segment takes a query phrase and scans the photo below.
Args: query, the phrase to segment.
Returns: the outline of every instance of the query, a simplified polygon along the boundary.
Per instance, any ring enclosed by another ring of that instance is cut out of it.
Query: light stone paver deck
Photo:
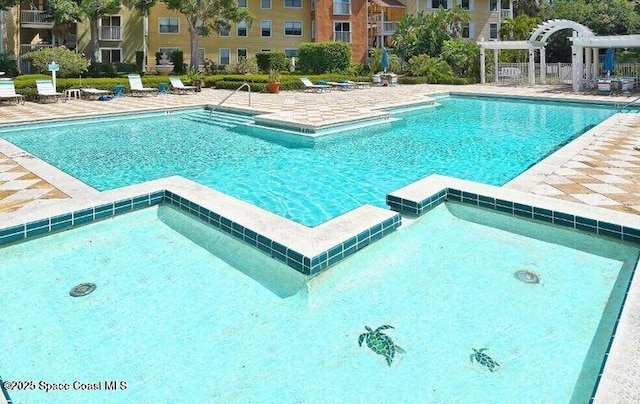
[[[601,124],[509,183],[505,187],[582,204],[640,215],[640,126],[640,114],[616,114]],[[437,94],[461,93],[511,97],[529,97],[568,101],[607,102],[623,105],[633,100],[637,96],[596,96],[589,94],[573,94],[568,87],[521,87],[482,85],[460,86],[432,85],[394,86],[322,93],[284,92],[277,94],[251,93],[249,106],[249,93],[236,93],[223,106],[251,111],[268,121],[294,124],[303,127],[317,127],[352,121],[385,116],[383,109],[424,102]],[[232,92],[225,90],[204,89],[199,95],[166,95],[136,98],[131,97],[117,98],[108,102],[76,100],[51,104],[0,105],[0,125],[135,112],[216,105]],[[54,169],[37,169],[37,176],[19,163],[20,159],[13,157],[16,149],[0,142],[0,228],[3,214],[31,208],[60,199],[83,195],[97,191],[74,184],[73,180],[57,173],[49,175]],[[640,293],[634,292],[633,287],[625,306],[631,311],[618,328],[616,342],[619,348],[613,355],[617,358],[606,363],[614,374],[602,382],[595,402],[610,403],[640,403]]]

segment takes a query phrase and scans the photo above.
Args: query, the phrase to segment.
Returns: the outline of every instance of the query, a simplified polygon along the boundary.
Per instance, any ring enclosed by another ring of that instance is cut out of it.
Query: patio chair
[[[82,88],[84,89],[80,89],[82,97],[88,100],[94,100],[98,99],[102,96],[112,96],[112,92],[107,90],[102,90],[94,88]]]
[[[158,89],[148,87],[144,87],[141,79],[140,75],[136,74],[129,74],[128,77],[129,82],[132,95],[142,96],[146,94],[151,94],[155,96],[159,95]]]
[[[190,91],[194,94],[196,94],[196,87],[194,86],[185,86],[179,77],[170,77],[169,79],[171,84],[171,88],[172,92],[176,92],[179,94],[187,94],[188,91]]]
[[[371,82],[356,82],[349,80],[345,80],[342,82],[347,83],[348,83],[352,85],[357,89],[370,88],[372,84]]]
[[[37,94],[39,100],[45,102],[49,100],[54,100],[52,101],[57,102],[61,96],[66,101],[64,98],[64,94],[56,91],[53,85],[52,80],[36,80]]]
[[[331,90],[332,86],[327,84],[313,84],[309,79],[305,77],[302,77],[298,79],[303,83],[305,91],[307,91],[322,92]]]
[[[17,104],[21,103],[24,105],[25,101],[23,95],[15,93],[15,86],[14,81],[0,81],[0,104],[4,100],[14,100]]]
[[[326,83],[332,86],[333,88],[343,90],[343,91],[355,89],[355,85],[351,83],[345,82],[334,82],[330,81]]]

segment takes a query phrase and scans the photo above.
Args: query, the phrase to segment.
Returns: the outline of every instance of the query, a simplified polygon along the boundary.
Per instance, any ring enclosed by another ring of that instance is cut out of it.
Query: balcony
[[[369,28],[374,28],[375,30],[374,36],[390,36],[394,35],[397,30],[399,25],[399,21],[386,21],[382,22],[380,16],[378,15],[369,18],[368,20],[369,24]]]
[[[513,14],[511,9],[501,9],[500,12],[500,21],[502,21],[506,19],[511,19],[513,18]]]
[[[35,51],[46,48],[51,48],[55,45],[51,44],[21,44],[20,47],[20,54],[24,54],[33,51]]]
[[[110,41],[122,41],[122,27],[100,27],[99,36],[99,40]]]
[[[27,28],[45,29],[49,29],[53,28],[54,24],[53,20],[51,18],[50,14],[45,11],[35,10],[21,10],[21,19],[20,23],[22,27]]]

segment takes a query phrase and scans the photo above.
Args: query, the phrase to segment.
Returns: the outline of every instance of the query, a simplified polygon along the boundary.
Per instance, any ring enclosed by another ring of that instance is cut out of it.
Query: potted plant
[[[280,73],[279,71],[275,69],[271,69],[269,72],[269,77],[267,83],[267,90],[271,93],[277,93],[279,92],[280,84]]]
[[[203,75],[200,71],[194,68],[189,68],[186,73],[186,77],[189,82],[189,84],[195,86],[195,92],[199,92],[201,91],[202,79]]]

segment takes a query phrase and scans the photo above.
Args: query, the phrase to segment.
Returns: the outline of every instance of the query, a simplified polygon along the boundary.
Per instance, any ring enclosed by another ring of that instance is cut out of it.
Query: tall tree
[[[208,36],[211,32],[230,27],[230,22],[239,22],[244,20],[250,23],[254,18],[245,7],[237,7],[236,0],[164,0],[168,8],[179,12],[184,15],[188,25],[188,29],[190,36],[190,68],[198,70],[198,35],[204,36]]]
[[[0,0],[0,11],[4,11],[15,6],[19,4],[19,0]]]
[[[101,17],[119,8],[120,4],[120,0],[49,0],[47,4],[55,22],[60,22],[81,21],[88,20],[90,31],[90,45],[89,45],[92,62],[100,61],[98,23]]]

